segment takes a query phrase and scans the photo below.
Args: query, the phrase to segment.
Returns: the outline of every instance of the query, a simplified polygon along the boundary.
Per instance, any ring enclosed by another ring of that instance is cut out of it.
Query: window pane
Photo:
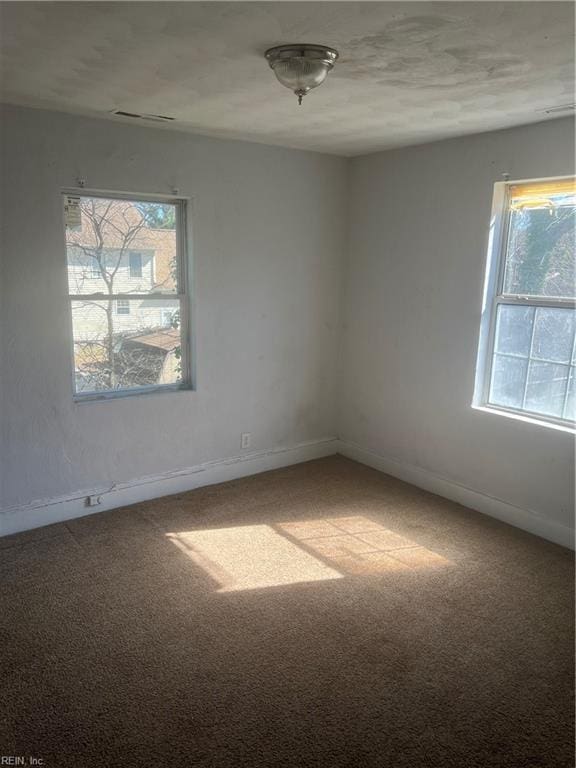
[[[576,314],[573,309],[541,308],[536,309],[536,316],[533,346],[531,356],[540,359],[564,363],[569,363],[572,355],[576,318]]]
[[[526,377],[528,360],[517,357],[510,357],[497,354],[494,357],[489,400],[492,404],[517,408],[521,408]]]
[[[529,307],[499,305],[497,311],[496,352],[529,357],[532,334],[532,326],[534,315],[534,307]]]
[[[574,237],[576,221],[574,199],[571,194],[553,194],[546,198],[531,202],[529,197],[515,202],[510,213],[510,219],[503,293],[565,297],[575,297],[575,278]]]
[[[112,391],[118,389],[130,389],[147,386],[178,383],[182,380],[181,367],[181,353],[180,308],[179,301],[174,299],[152,300],[148,298],[124,302],[122,306],[129,308],[127,313],[117,311],[121,308],[113,301],[73,300],[72,307],[75,372],[75,385],[77,393]]]
[[[142,278],[142,254],[137,252],[130,252],[129,256],[129,260],[130,278]]]
[[[80,197],[80,223],[66,229],[69,292],[73,294],[114,293],[177,293],[177,264],[176,205],[165,203],[147,203],[134,201],[88,197]]]
[[[528,375],[528,382],[526,392],[525,409],[534,412],[552,416],[562,417],[566,389],[569,370],[568,366],[546,363],[531,360]]]
[[[576,420],[576,369],[571,368],[567,393],[565,408],[564,418],[572,421]]]

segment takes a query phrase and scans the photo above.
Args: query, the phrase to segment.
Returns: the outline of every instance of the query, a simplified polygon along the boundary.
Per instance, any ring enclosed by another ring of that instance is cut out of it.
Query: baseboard
[[[537,512],[516,506],[437,475],[429,471],[368,450],[348,441],[338,440],[338,453],[347,457],[428,491],[446,498],[553,542],[574,550],[574,530],[553,521],[545,519]]]
[[[338,442],[336,438],[326,438],[285,447],[256,452],[208,462],[184,469],[116,484],[112,487],[85,489],[66,496],[35,501],[27,505],[11,507],[0,511],[0,536],[7,535],[156,498],[263,472],[336,454]],[[90,496],[100,496],[101,502],[96,506],[86,506],[86,499]]]
[[[566,547],[574,549],[574,530],[544,518],[535,511],[521,508],[437,475],[429,471],[368,450],[351,442],[329,437],[292,446],[251,453],[208,462],[180,470],[146,477],[105,488],[91,488],[55,498],[34,501],[29,504],[0,510],[0,537],[19,532],[160,497],[304,462],[338,453],[419,487]],[[86,506],[87,496],[100,496],[101,503],[93,507]]]

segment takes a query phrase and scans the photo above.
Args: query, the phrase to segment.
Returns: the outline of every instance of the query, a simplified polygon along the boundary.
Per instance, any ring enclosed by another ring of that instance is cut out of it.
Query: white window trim
[[[504,280],[505,260],[509,221],[509,190],[512,185],[554,181],[573,178],[572,174],[567,176],[508,181],[495,183],[490,222],[487,252],[486,271],[482,302],[480,330],[476,368],[475,385],[472,407],[478,410],[511,417],[530,423],[575,433],[576,429],[572,421],[512,407],[496,405],[489,402],[489,392],[494,353],[497,308],[499,304],[560,308],[576,308],[576,302],[572,299],[563,299],[527,296],[503,296],[502,291]]]
[[[69,332],[70,366],[73,399],[76,404],[105,401],[162,392],[195,391],[194,347],[192,330],[193,302],[191,255],[191,229],[189,213],[192,202],[190,198],[171,195],[154,194],[150,195],[111,190],[98,190],[81,187],[60,189],[60,199],[68,195],[157,203],[169,203],[176,206],[176,241],[178,273],[178,292],[169,294],[159,293],[120,293],[111,295],[102,293],[92,293],[87,296],[93,300],[101,299],[114,301],[119,299],[134,300],[141,299],[162,301],[168,298],[179,301],[180,311],[182,380],[176,384],[163,384],[101,392],[82,393],[76,391],[74,345],[71,301],[87,297],[83,294],[73,294],[69,293],[67,252],[66,245],[66,224],[63,212],[63,245],[65,278],[69,308]]]

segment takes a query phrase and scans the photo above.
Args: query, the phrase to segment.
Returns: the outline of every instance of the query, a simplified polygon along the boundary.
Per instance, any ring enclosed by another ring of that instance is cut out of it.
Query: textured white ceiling
[[[543,120],[548,116],[538,110],[574,101],[574,5],[568,2],[92,2],[2,2],[2,101],[105,116],[114,109],[174,116],[178,121],[169,128],[315,150],[350,156],[393,147]],[[276,81],[263,56],[266,47],[289,42],[321,43],[338,48],[342,57],[324,85],[305,98],[303,105]]]

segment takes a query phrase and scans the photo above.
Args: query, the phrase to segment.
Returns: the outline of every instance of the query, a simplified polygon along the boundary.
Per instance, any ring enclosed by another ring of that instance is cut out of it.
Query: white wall
[[[3,113],[3,191],[0,376],[2,403],[2,476],[0,528],[7,532],[85,513],[81,491],[118,486],[99,509],[170,492],[335,451],[337,443],[323,440],[339,434],[342,452],[564,543],[573,524],[574,448],[572,435],[471,409],[492,186],[507,171],[515,179],[570,173],[573,167],[572,121],[563,120],[367,156],[349,162],[332,157],[11,107]],[[74,405],[71,392],[68,305],[60,189],[74,185],[79,174],[94,189],[166,194],[174,187],[193,198],[197,390]],[[240,432],[252,431],[254,458],[242,470],[219,460],[241,455]],[[276,451],[310,442],[312,446],[282,454]],[[138,479],[160,476],[143,491]],[[209,469],[191,477],[186,467]],[[343,254],[348,239],[350,248],[345,271]],[[344,329],[340,339],[343,291]]]
[[[373,463],[443,493],[462,486],[510,505],[509,517],[520,507],[515,523],[565,542],[567,528],[573,528],[574,500],[574,435],[471,409],[488,231],[493,185],[506,172],[514,179],[571,174],[574,168],[573,123],[569,118],[540,124],[366,156],[351,161],[350,248],[345,285],[345,327],[342,345],[339,434],[352,455],[369,460],[369,454],[352,450],[351,443],[373,453]]]
[[[88,489],[101,488],[240,454],[240,432],[252,432],[251,452],[265,451],[335,436],[335,370],[337,354],[342,265],[345,237],[346,161],[333,157],[241,142],[223,141],[48,112],[7,107],[2,114],[3,268],[1,304],[2,342],[2,508],[11,508]],[[75,185],[79,175],[90,189],[169,194],[175,186],[181,195],[193,197],[193,267],[195,282],[197,391],[155,394],[103,402],[76,404],[72,401],[67,288],[60,189]]]

